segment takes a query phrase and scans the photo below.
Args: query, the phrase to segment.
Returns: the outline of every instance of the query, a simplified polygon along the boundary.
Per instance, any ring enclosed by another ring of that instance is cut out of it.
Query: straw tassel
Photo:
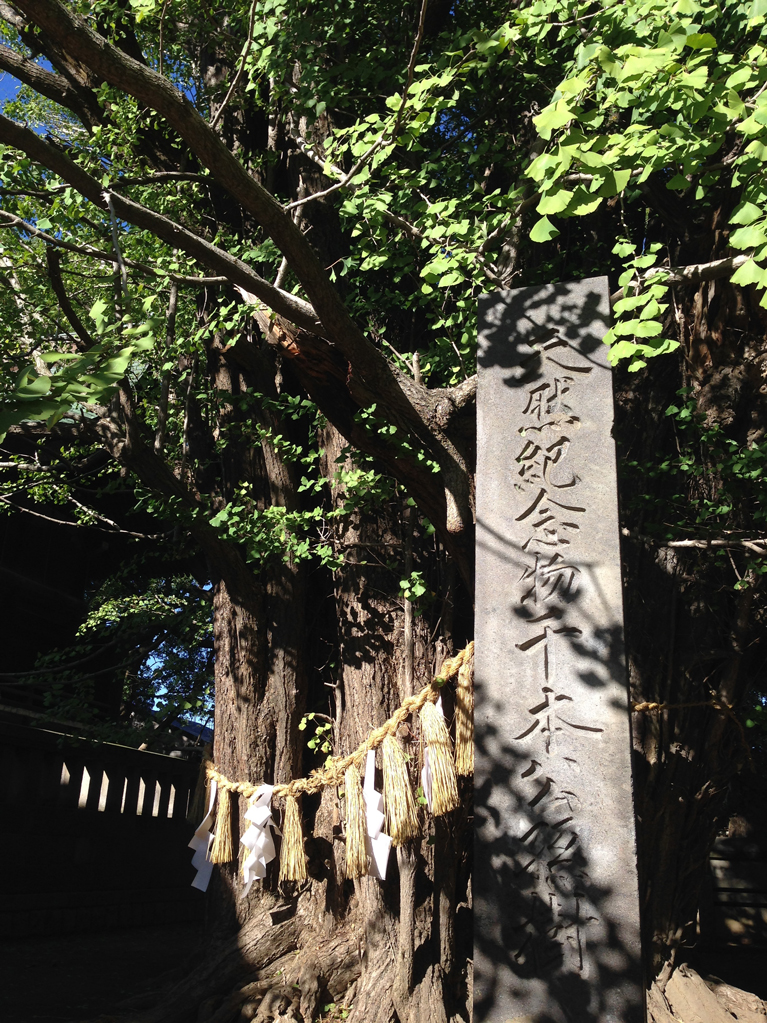
[[[296,796],[288,795],[285,800],[284,818],[282,828],[282,843],[280,855],[280,881],[303,881],[307,879],[306,864],[303,841],[302,821]]]
[[[216,818],[216,829],[209,857],[210,861],[217,864],[229,862],[234,858],[234,852],[232,838],[231,800],[229,788],[221,785],[218,791],[218,804]]]
[[[456,773],[460,776],[471,776],[474,772],[474,721],[473,658],[466,656],[459,670],[455,694],[455,757]]]
[[[357,768],[353,766],[345,770],[344,781],[346,800],[346,879],[355,879],[365,875],[368,871],[366,844],[366,819],[362,783]]]
[[[393,846],[400,846],[417,837],[419,833],[418,815],[409,777],[404,753],[397,740],[390,734],[384,738],[382,748],[384,801],[387,825],[387,832],[391,837]]]
[[[426,702],[420,712],[420,717],[424,739],[429,748],[429,758],[432,776],[432,812],[434,816],[440,816],[454,810],[459,804],[456,776],[450,739],[442,714],[432,702]]]

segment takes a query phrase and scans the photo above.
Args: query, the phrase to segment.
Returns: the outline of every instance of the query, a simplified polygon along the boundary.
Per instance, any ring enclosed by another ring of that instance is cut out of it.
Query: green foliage
[[[273,557],[295,562],[317,557],[322,565],[331,568],[339,568],[343,561],[334,551],[332,544],[312,535],[314,526],[321,526],[324,519],[339,514],[333,511],[325,512],[321,505],[303,510],[291,511],[277,504],[258,509],[243,487],[209,521],[211,525],[217,528],[223,537],[246,547],[246,559],[257,568]]]
[[[767,737],[767,707],[764,706],[764,697],[759,697],[758,702],[754,704],[750,711],[750,716],[746,719],[745,724],[747,728],[757,730]]]
[[[635,370],[679,347],[669,267],[686,260],[720,208],[729,245],[745,257],[731,280],[761,293],[767,285],[767,47],[764,3],[729,0],[527,0],[515,5],[471,1],[428,11],[426,32],[413,49],[419,5],[353,0],[343,4],[269,0],[259,4],[249,39],[250,0],[235,0],[222,12],[193,0],[78,1],[70,5],[113,41],[131,39],[208,122],[226,96],[220,134],[247,170],[287,205],[297,202],[296,176],[331,193],[292,212],[326,263],[347,310],[373,345],[407,378],[418,374],[431,389],[459,384],[475,371],[477,297],[497,289],[606,273],[619,291],[608,341],[611,361]],[[114,413],[117,389],[129,398],[141,443],[159,453],[190,499],[136,486],[136,510],[178,536],[205,527],[239,550],[255,573],[301,563],[329,573],[343,571],[346,551],[338,536],[355,517],[402,504],[402,489],[376,460],[347,448],[333,467],[324,460],[324,412],[302,391],[286,357],[265,350],[250,307],[230,285],[209,282],[210,269],[143,229],[117,222],[48,169],[7,146],[0,151],[0,435],[22,421],[87,430]],[[102,183],[215,244],[295,296],[307,297],[269,233],[236,203],[155,111],[104,83],[92,94],[101,116],[86,129],[72,113],[25,87],[5,108],[6,115],[35,127]],[[644,498],[660,531],[677,537],[762,522],[763,443],[745,445],[721,427],[700,421],[686,397],[670,414],[681,438],[678,457],[631,468],[649,481]],[[163,665],[176,665],[181,646],[163,646],[151,623],[185,622],[184,573],[154,573],[143,591],[119,590],[95,604],[85,634],[153,635],[139,674],[150,692],[173,691]],[[87,499],[71,473],[23,459],[4,478],[0,495],[15,504],[33,498],[82,522],[109,528],[99,507],[119,483],[103,475]],[[358,385],[353,365],[347,373],[355,428],[397,459],[429,469],[440,488],[437,445],[393,414],[381,396]],[[387,562],[401,595],[423,610],[432,595],[421,563],[413,572]],[[208,699],[208,691],[189,667],[179,704]],[[49,256],[59,245],[60,281],[82,330],[60,304]],[[285,491],[264,492],[265,463],[279,467]],[[4,42],[26,57],[35,55],[8,30]],[[416,532],[425,542],[435,528],[421,517]],[[236,358],[239,344],[251,346],[247,367]],[[116,266],[115,234],[129,283]],[[215,52],[216,75],[201,61]],[[171,179],[157,167],[185,169]]]
[[[317,1023],[321,1021],[342,1021],[347,1019],[350,1011],[346,1006],[340,1005],[334,1002],[323,1005],[322,1014],[318,1019]]]
[[[744,143],[726,171],[741,197],[733,215],[732,245],[754,256],[736,273],[736,283],[764,285],[767,217],[761,170],[766,143],[764,18],[756,6],[693,0],[592,4],[567,0],[536,0],[520,5],[509,22],[502,7],[466,5],[443,23],[441,33],[423,44],[406,90],[412,23],[395,4],[326,6],[313,18],[300,13],[292,0],[271,0],[260,8],[250,47],[245,41],[249,4],[235,4],[231,12],[232,60],[244,63],[244,89],[231,100],[274,116],[286,102],[311,124],[334,113],[318,159],[331,179],[356,169],[336,198],[351,250],[331,270],[349,295],[351,309],[404,368],[413,354],[400,347],[401,317],[380,311],[401,308],[405,291],[409,316],[417,327],[422,374],[434,385],[457,383],[473,370],[476,295],[498,285],[497,249],[533,182],[537,218],[520,238],[519,261],[536,265],[535,244],[560,245],[564,220],[597,218],[616,199],[624,213],[624,239],[611,252],[596,253],[594,272],[615,272],[625,294],[608,340],[614,362],[627,358],[634,370],[678,344],[665,330],[666,297],[661,274],[646,275],[666,258],[665,243],[634,226],[649,177],[659,174],[672,194],[705,206],[720,186],[724,169],[714,157],[734,131]],[[113,301],[102,294],[91,304],[115,335],[107,347],[48,377],[37,369],[20,367],[2,426],[23,415],[53,421],[76,403],[104,403],[119,371],[138,350],[118,342]],[[8,210],[61,237],[103,245],[109,225],[93,221],[93,210],[69,188],[9,151],[3,181],[19,186],[30,176],[47,195],[44,217],[32,196],[10,200]],[[117,180],[133,162],[145,126],[135,101],[104,85],[99,95],[111,115],[87,137],[67,135],[83,162],[108,182]],[[165,23],[164,67],[205,113],[209,98],[199,92],[191,55],[194,37],[216,30],[208,12],[193,2],[181,4],[189,37],[176,36],[175,19]],[[204,192],[197,182],[166,189],[148,183],[132,190],[133,198],[192,223]],[[136,230],[124,234],[125,256],[150,262],[159,272],[195,273],[184,258]],[[164,6],[151,0],[130,0],[136,32],[150,59],[158,60],[158,29]],[[281,257],[267,237],[243,241],[219,233],[219,243],[273,275]],[[534,137],[521,147],[512,142],[514,114],[541,105],[532,121],[544,150],[530,160]],[[46,116],[29,89],[7,111],[14,116]],[[243,321],[243,308],[231,303],[217,312],[220,325],[234,332]],[[102,24],[118,30],[127,13],[114,3],[100,3]],[[366,53],[366,60],[328,58],[341,38],[348,55]],[[287,84],[282,69],[302,66],[298,82]],[[42,247],[27,242],[22,264]],[[143,301],[148,281],[133,285]],[[492,105],[508,114],[502,128]],[[160,276],[155,301],[169,286]],[[498,103],[500,90],[515,100]]]
[[[663,337],[662,319],[668,298],[667,273],[656,265],[662,249],[661,243],[651,243],[647,252],[637,256],[633,246],[629,241],[619,241],[614,250],[626,260],[627,267],[618,279],[623,291],[623,297],[614,303],[613,310],[616,319],[603,340],[610,345],[610,359],[613,365],[626,358],[630,359],[628,371],[635,371],[645,366],[647,358],[673,351],[679,347],[679,341]],[[643,273],[646,280],[641,284],[635,284]]]
[[[85,618],[71,647],[54,650],[37,658],[33,673],[18,680],[43,692],[46,711],[54,719],[85,724],[89,738],[132,745],[146,743],[157,749],[170,739],[167,731],[156,732],[156,722],[211,719],[214,699],[210,594],[189,575],[173,574],[170,550],[163,559],[137,557],[105,581],[91,596]],[[99,694],[116,690],[121,693],[121,712],[116,715]],[[152,571],[162,571],[161,576],[152,576]]]
[[[29,364],[19,371],[16,377],[13,397],[5,403],[0,415],[0,441],[10,426],[22,420],[45,420],[47,426],[51,427],[68,414],[76,414],[90,405],[107,403],[139,354],[153,349],[152,321],[148,321],[135,328],[125,328],[122,339],[128,342],[115,349],[102,344],[96,344],[83,355],[68,351],[43,351],[37,353],[38,364]],[[102,308],[94,306],[93,316],[99,326],[114,333],[114,325],[106,329]]]
[[[400,592],[403,598],[412,602],[416,603],[423,598],[428,595],[428,587],[421,571],[412,571],[409,577],[400,580]]]
[[[307,741],[307,747],[314,752],[320,752],[328,755],[332,754],[331,734],[332,730],[332,722],[323,715],[319,715],[315,712],[310,712],[302,717],[298,725],[299,730],[305,731],[311,722],[315,732]]]
[[[540,136],[549,144],[525,171],[540,190],[539,212],[542,216],[529,235],[532,241],[547,241],[559,233],[553,218],[583,217],[595,213],[605,202],[618,198],[623,208],[642,201],[642,185],[657,174],[671,193],[702,206],[710,205],[721,186],[725,166],[715,158],[733,132],[743,137],[728,163],[740,200],[731,223],[744,225],[730,235],[730,245],[754,256],[735,276],[736,283],[767,286],[767,269],[761,264],[767,253],[767,199],[763,171],[767,126],[767,49],[763,14],[758,5],[702,0],[681,0],[669,4],[659,0],[595,5],[536,0],[517,11],[518,39],[532,39],[553,58],[558,54],[565,72],[546,107],[533,119]],[[671,351],[679,342],[664,334],[665,297],[659,273],[646,288],[647,268],[658,264],[663,243],[637,244],[636,235],[621,242],[613,252],[624,260],[620,281],[625,298],[616,309],[618,321],[608,337],[613,362],[629,358],[632,370],[644,366],[648,357]],[[582,39],[577,27],[580,23],[588,29]]]
[[[621,468],[624,474],[634,477],[638,495],[633,502],[648,535],[664,541],[695,540],[709,537],[737,539],[763,535],[767,519],[767,443],[764,439],[741,442],[719,423],[698,412],[698,404],[689,387],[678,391],[678,401],[667,408],[666,415],[674,425],[677,454],[643,462],[628,459]],[[735,589],[743,587],[742,578],[751,574],[758,576],[767,573],[767,561],[757,548],[744,546]],[[722,548],[705,549],[705,557],[726,563],[730,557]]]

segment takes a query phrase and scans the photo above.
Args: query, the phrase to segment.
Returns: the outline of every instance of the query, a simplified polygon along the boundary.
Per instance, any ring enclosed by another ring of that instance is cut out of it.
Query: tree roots
[[[689,966],[683,964],[671,976],[663,992],[656,982],[648,993],[647,1006],[648,1023],[737,1023],[767,1023],[767,1007],[764,1001],[756,996],[712,978],[705,979]]]
[[[312,1023],[325,1014],[324,1007],[334,1004],[343,1005],[353,997],[355,983],[361,972],[359,945],[353,928],[342,926],[329,937],[323,938],[302,927],[298,917],[273,925],[267,911],[251,919],[236,938],[211,948],[200,966],[180,983],[176,984],[143,1013],[134,1011],[147,1004],[147,996],[124,1003],[119,1018],[124,1023],[269,1023]]]

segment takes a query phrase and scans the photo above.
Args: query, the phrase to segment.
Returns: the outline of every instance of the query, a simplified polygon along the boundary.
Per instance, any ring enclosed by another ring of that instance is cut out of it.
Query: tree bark
[[[463,778],[463,806],[447,819],[422,816],[426,845],[416,841],[391,852],[387,884],[365,877],[354,883],[356,904],[364,922],[364,946],[350,1023],[386,1023],[394,1017],[401,1023],[422,1023],[470,1018],[471,1006],[467,996],[471,955],[466,946],[457,947],[456,912],[458,902],[467,903],[471,783]],[[405,566],[409,522],[395,508],[356,516],[336,536],[349,550],[345,567],[336,577],[336,617],[338,622],[343,708],[340,736],[341,753],[355,748],[370,731],[385,721],[408,694],[411,683],[417,692],[438,669],[444,654],[438,660],[423,613],[412,620],[413,650],[407,648],[405,601],[393,598],[392,571],[387,565],[372,567],[370,553],[387,544],[396,552],[400,573]],[[342,438],[328,426],[323,442],[328,476],[342,457]],[[414,788],[420,771],[421,751],[412,730],[402,729],[400,740],[409,756]],[[333,494],[335,503],[344,500],[343,485],[336,485]]]
[[[762,314],[748,295],[732,285],[705,281],[677,295],[678,316],[684,344],[678,365],[667,359],[620,381],[615,430],[624,465],[636,466],[621,481],[625,607],[631,696],[641,709],[633,714],[634,764],[643,938],[648,986],[656,976],[660,995],[683,955],[682,949],[695,943],[699,899],[712,843],[726,818],[729,786],[750,755],[743,728],[736,719],[753,678],[756,650],[753,643],[756,612],[761,605],[755,576],[745,568],[738,584],[737,565],[744,566],[745,549],[733,548],[733,557],[717,561],[705,547],[672,545],[647,538],[647,482],[640,469],[677,456],[679,439],[665,409],[678,401],[679,388],[688,386],[701,421],[719,424],[725,435],[745,445],[759,421],[759,375],[738,373],[764,350]],[[653,485],[658,499],[665,485],[671,495],[687,484],[689,501],[709,497],[708,488],[718,486],[715,465],[702,477],[658,476]],[[735,508],[733,528],[749,531],[748,510]]]

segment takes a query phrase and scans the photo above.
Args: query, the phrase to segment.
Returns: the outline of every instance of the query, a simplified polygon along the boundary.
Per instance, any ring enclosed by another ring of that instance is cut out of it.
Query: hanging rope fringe
[[[437,816],[447,813],[459,806],[456,775],[472,774],[473,767],[473,661],[474,642],[443,663],[439,676],[417,694],[405,700],[401,707],[351,754],[332,759],[324,769],[313,771],[309,776],[274,786],[272,797],[285,800],[282,844],[280,862],[280,880],[306,880],[306,868],[301,819],[297,798],[304,793],[317,793],[326,787],[346,784],[348,816],[354,814],[348,802],[351,786],[346,781],[346,774],[353,768],[359,786],[359,771],[369,751],[383,745],[384,800],[388,831],[395,846],[411,840],[419,834],[417,809],[410,784],[405,756],[396,739],[397,731],[410,716],[419,714],[425,740],[428,746],[433,783],[432,813]],[[209,785],[214,780],[219,788],[216,832],[209,858],[216,863],[227,862],[234,858],[233,850],[230,793],[238,793],[249,799],[261,788],[259,784],[228,779],[208,760],[205,768]],[[450,738],[442,715],[434,706],[445,683],[456,678],[456,736],[455,765]],[[365,829],[364,804],[361,800],[360,818]],[[355,869],[360,864],[347,862],[347,869]],[[363,830],[362,847],[364,853],[365,843]]]
[[[232,835],[231,804],[230,790],[222,786],[218,791],[218,806],[216,816],[216,829],[209,858],[212,863],[228,863],[234,858]]]
[[[366,818],[362,784],[358,769],[353,766],[346,770],[344,780],[346,803],[346,879],[355,879],[365,875],[368,869],[366,845]]]
[[[456,774],[450,737],[442,714],[433,703],[426,703],[420,711],[420,718],[424,739],[428,747],[432,782],[431,808],[434,816],[440,816],[449,812],[459,805]]]
[[[285,803],[282,843],[280,855],[280,881],[304,881],[307,877],[305,852],[304,854],[302,823],[297,798],[292,795],[287,795]]]
[[[400,846],[418,836],[420,830],[418,820],[417,808],[411,787],[405,755],[396,738],[392,735],[387,735],[384,739],[382,745],[384,805],[387,825],[386,831],[391,837],[393,846]]]
[[[474,703],[473,676],[473,663],[471,659],[465,659],[459,670],[455,698],[455,755],[456,773],[460,776],[471,776],[474,772]]]

